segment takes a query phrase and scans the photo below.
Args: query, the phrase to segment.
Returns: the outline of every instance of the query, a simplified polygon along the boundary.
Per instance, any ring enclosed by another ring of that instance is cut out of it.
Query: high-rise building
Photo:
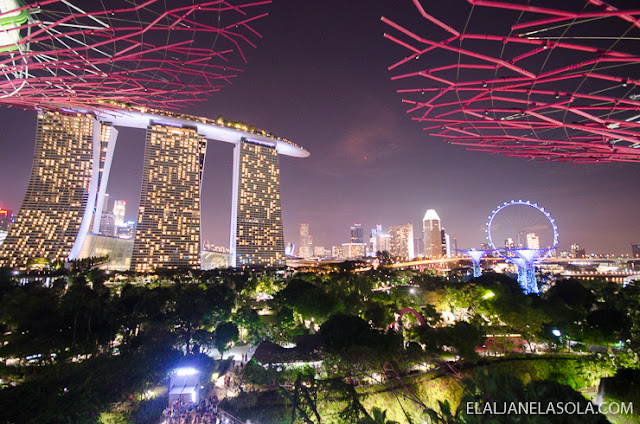
[[[382,252],[387,251],[385,252],[390,252],[391,248],[391,236],[387,233],[381,232],[377,234],[376,239],[376,244],[377,252]]]
[[[134,239],[136,232],[136,221],[125,221],[124,225],[116,228],[116,236],[123,239]]]
[[[453,236],[450,240],[451,246],[451,257],[458,257],[459,255],[459,253],[457,247],[457,239],[454,237]]]
[[[574,258],[584,258],[586,257],[586,253],[585,249],[578,244],[572,244],[571,247],[571,257]]]
[[[324,247],[322,246],[315,246],[314,249],[314,256],[318,258],[323,258],[327,256],[327,254]]]
[[[437,212],[433,209],[428,209],[425,214],[423,220],[424,256],[430,258],[442,257],[442,245],[441,222]]]
[[[369,241],[367,256],[375,257],[377,252],[380,250],[378,246],[378,240],[381,235],[384,234],[381,224],[376,224],[376,228],[372,229],[371,230]]]
[[[632,249],[632,258],[640,258],[640,244],[633,244],[631,245]]]
[[[347,259],[356,259],[365,257],[366,253],[366,244],[362,243],[342,243],[342,256]]]
[[[300,238],[299,245],[299,256],[306,259],[312,257],[313,253],[312,248],[313,243],[312,241],[312,237],[309,233],[309,224],[305,223],[300,224],[299,237]]]
[[[413,225],[409,223],[408,224],[395,226],[391,226],[389,230],[390,240],[390,246],[389,253],[394,257],[399,257],[405,259],[414,259],[413,239],[414,241],[413,232]]]
[[[526,233],[526,248],[529,249],[540,249],[540,238],[535,233],[531,232],[530,233]]]
[[[157,268],[178,269],[200,269],[200,184],[206,146],[206,141],[195,128],[172,126],[151,122],[147,129],[143,169],[143,175],[138,220],[132,258],[132,268],[136,271],[152,271]]]
[[[105,167],[109,167],[117,133],[108,123],[101,123],[91,116],[80,114],[68,114],[57,112],[40,112],[37,116],[36,140],[31,175],[21,208],[0,251],[0,266],[25,267],[28,259],[39,257],[52,261],[71,259],[76,259],[91,225],[91,221],[100,221],[95,211],[100,209],[108,176],[102,174]]]
[[[102,235],[111,237],[116,235],[115,216],[111,213],[103,213],[100,222],[99,234]]]
[[[343,250],[342,246],[332,246],[331,255],[333,258],[340,259],[344,259]]]
[[[452,257],[451,243],[451,239],[449,234],[445,232],[444,231],[443,251],[443,256],[450,258]]]
[[[0,207],[0,231],[8,231],[9,227],[12,222],[12,212],[9,210]]]
[[[414,238],[414,253],[416,257],[423,257],[424,255],[423,248],[424,250],[424,243],[422,237],[417,237],[419,238]]]
[[[280,192],[280,174],[278,153],[273,145],[259,140],[243,138],[234,149],[234,194],[233,205],[231,250],[233,266],[284,266],[285,257]]]
[[[350,243],[356,243],[360,244],[364,243],[364,235],[363,228],[361,223],[355,223],[354,225],[350,227]]]
[[[114,203],[113,208],[114,222],[116,227],[122,227],[125,221],[126,205],[126,200],[115,200]]]
[[[441,228],[441,247],[442,257],[446,257],[448,253],[447,246],[447,238],[448,236],[444,228]]]

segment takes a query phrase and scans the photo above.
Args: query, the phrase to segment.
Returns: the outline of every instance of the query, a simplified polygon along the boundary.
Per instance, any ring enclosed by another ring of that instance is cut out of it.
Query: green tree
[[[238,340],[239,333],[238,328],[235,323],[231,322],[224,322],[219,324],[216,328],[214,335],[213,345],[220,353],[222,359],[225,352],[231,348],[231,343]]]

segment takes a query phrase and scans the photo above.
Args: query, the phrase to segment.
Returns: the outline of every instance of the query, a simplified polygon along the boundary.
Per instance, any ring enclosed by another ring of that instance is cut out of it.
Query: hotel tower
[[[280,195],[280,174],[278,153],[273,144],[247,138],[243,138],[234,150],[234,175],[233,188],[231,242],[232,261],[237,260],[232,266],[275,266],[284,265],[285,258]]]
[[[98,122],[93,116],[82,114],[64,114],[56,112],[38,112],[36,139],[31,175],[22,205],[9,234],[0,248],[0,266],[24,268],[29,258],[44,258],[51,262],[77,258],[87,233],[93,224],[99,225],[99,217],[94,212],[101,209],[117,132],[110,124]]]
[[[44,258],[51,262],[75,260],[86,256],[85,240],[95,240],[99,235],[102,212],[105,208],[106,190],[118,131],[114,127],[146,128],[146,139],[137,229],[130,257],[131,269],[141,272],[163,269],[201,269],[201,216],[200,197],[207,139],[234,144],[231,238],[230,247],[232,266],[278,266],[284,264],[284,247],[280,189],[279,155],[307,157],[310,153],[295,144],[244,124],[152,110],[131,108],[120,110],[112,108],[79,113],[39,112],[34,156],[30,180],[21,208],[4,243],[0,247],[0,266],[25,269],[31,258]]]
[[[200,269],[200,187],[206,147],[206,140],[199,135],[196,128],[163,125],[153,122],[147,129],[138,221],[132,256],[132,268],[136,271],[152,271],[156,268],[175,269]]]

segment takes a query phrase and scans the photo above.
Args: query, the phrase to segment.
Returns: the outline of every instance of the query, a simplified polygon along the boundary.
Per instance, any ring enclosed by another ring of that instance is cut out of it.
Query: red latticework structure
[[[385,36],[402,48],[406,56],[388,68],[396,74],[391,78],[404,86],[400,89],[413,120],[422,123],[430,134],[473,150],[538,160],[582,162],[640,161],[640,4],[634,2],[612,5],[600,0],[527,1],[453,0],[441,3],[424,0],[412,0],[421,19],[410,29],[386,18],[382,20],[394,30]]]
[[[58,108],[97,105],[103,107],[110,102],[124,102],[132,105],[171,109],[200,100],[232,81],[246,61],[245,52],[261,36],[252,27],[256,19],[266,16],[265,7],[272,1],[228,0],[47,0],[25,3],[19,0],[1,0],[0,5],[0,103],[25,107]]]

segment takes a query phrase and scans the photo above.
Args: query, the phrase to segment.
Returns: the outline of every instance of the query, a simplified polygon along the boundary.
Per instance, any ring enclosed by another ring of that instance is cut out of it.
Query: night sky
[[[639,197],[640,164],[577,165],[529,161],[468,151],[428,136],[408,116],[386,68],[406,54],[382,35],[388,28],[379,19],[384,15],[406,25],[416,21],[417,13],[410,0],[274,0],[269,17],[256,26],[264,38],[257,50],[250,52],[246,70],[229,86],[208,101],[183,112],[215,118],[219,116],[248,123],[287,138],[306,148],[312,155],[306,159],[281,157],[281,183],[285,242],[298,243],[298,224],[308,222],[316,245],[328,247],[348,241],[350,224],[362,222],[366,235],[375,223],[387,227],[412,222],[418,238],[425,209],[436,208],[448,233],[457,238],[459,248],[481,247],[487,217],[498,204],[514,199],[532,200],[547,208],[559,227],[561,250],[568,250],[571,243],[580,243],[589,252],[630,253],[630,243],[640,243]],[[31,165],[36,123],[35,112],[5,108],[1,108],[0,205],[18,212],[27,184]],[[202,199],[204,240],[228,246],[230,214],[232,145],[210,142],[208,150]],[[111,199],[125,199],[128,203],[127,218],[136,220],[145,132],[138,130],[121,130],[108,190]]]

